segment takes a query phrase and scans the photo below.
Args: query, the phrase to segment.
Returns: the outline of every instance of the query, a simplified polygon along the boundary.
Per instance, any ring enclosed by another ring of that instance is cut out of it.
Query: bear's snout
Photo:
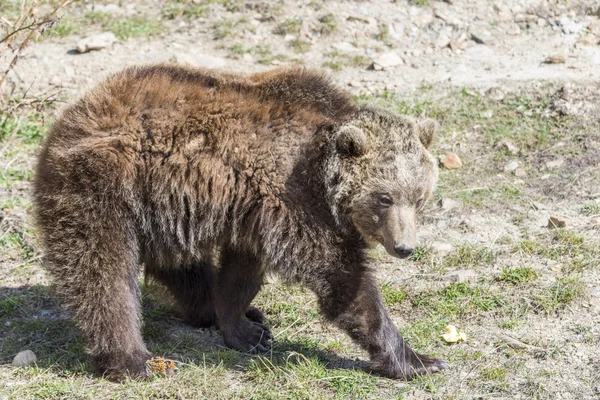
[[[394,250],[397,256],[402,259],[407,258],[413,254],[414,250],[414,248],[410,246],[408,246],[404,244],[398,244],[400,245],[395,245]]]

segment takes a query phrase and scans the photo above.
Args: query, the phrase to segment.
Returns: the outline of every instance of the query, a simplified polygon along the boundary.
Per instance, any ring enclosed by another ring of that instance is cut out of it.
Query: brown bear
[[[261,287],[265,272],[274,272],[289,282],[303,283],[316,293],[323,315],[345,331],[369,353],[375,370],[395,379],[442,371],[447,364],[438,358],[417,354],[404,341],[387,314],[368,264],[367,247],[379,241],[391,255],[407,258],[415,248],[415,219],[437,180],[437,163],[428,151],[436,125],[429,119],[420,123],[379,109],[359,106],[323,74],[301,68],[286,68],[247,76],[167,65],[128,68],[112,76],[66,110],[54,124],[40,154],[35,181],[34,203],[40,242],[45,252],[43,259],[85,339],[89,353],[100,370],[114,377],[146,377],[149,354],[140,335],[139,268],[169,288],[188,323],[201,327],[217,325],[227,346],[243,351],[264,351],[272,338],[261,311],[249,305]]]

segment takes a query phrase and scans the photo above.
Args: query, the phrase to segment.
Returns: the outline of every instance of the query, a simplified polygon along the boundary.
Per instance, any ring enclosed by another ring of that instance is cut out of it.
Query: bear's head
[[[354,227],[368,243],[381,243],[388,253],[396,257],[407,258],[413,251],[416,244],[416,216],[430,196],[438,177],[437,163],[428,150],[437,126],[435,121],[427,119],[417,123],[408,118],[370,107],[364,107],[359,110],[355,118],[337,127],[332,133],[329,141],[327,162],[325,174],[328,200],[334,217],[343,229]]]

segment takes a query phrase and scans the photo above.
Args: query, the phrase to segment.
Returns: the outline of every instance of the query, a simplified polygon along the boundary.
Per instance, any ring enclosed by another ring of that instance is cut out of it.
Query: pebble
[[[492,87],[486,91],[485,94],[491,99],[495,101],[500,101],[504,99],[505,98],[505,94],[500,88],[496,87]]]
[[[81,53],[85,53],[94,50],[100,50],[106,48],[110,46],[114,43],[118,41],[115,35],[111,32],[106,32],[99,34],[95,35],[84,38],[78,41],[76,47],[77,52]]]
[[[503,140],[498,144],[501,149],[503,149],[507,150],[509,154],[513,155],[517,155],[519,153],[520,149],[515,145],[511,142],[507,140]]]
[[[450,45],[452,39],[450,35],[444,32],[440,32],[435,42],[435,46],[439,48],[444,48]]]
[[[404,64],[404,60],[400,57],[399,57],[397,53],[393,52],[389,52],[381,55],[373,60],[373,68],[376,70],[381,70],[386,69],[400,65]]]
[[[548,64],[562,64],[566,63],[567,58],[565,54],[563,53],[557,53],[546,58],[544,62]]]
[[[477,43],[482,44],[488,45],[489,46],[493,46],[495,43],[492,37],[488,34],[484,32],[471,32],[470,35],[471,39]]]
[[[458,169],[462,167],[462,162],[457,154],[453,153],[448,153],[443,160],[442,163],[447,169]]]
[[[516,177],[523,178],[527,176],[527,172],[524,170],[520,168],[517,168],[514,172],[514,174]]]
[[[451,211],[449,210],[460,208],[461,204],[459,201],[448,198],[442,198],[438,203],[442,210],[447,211]]]
[[[472,270],[458,270],[446,273],[442,278],[447,281],[460,283],[473,281],[478,275]]]
[[[12,364],[15,366],[20,367],[25,367],[33,364],[37,361],[37,357],[33,351],[29,350],[25,350],[20,352],[14,357]]]
[[[504,171],[507,172],[512,172],[516,171],[519,166],[519,163],[516,161],[511,161],[504,167]]]
[[[548,228],[554,229],[555,228],[565,228],[569,226],[570,226],[571,222],[569,218],[557,216],[551,216],[549,219],[548,224]]]
[[[506,31],[507,34],[513,36],[517,36],[521,34],[521,29],[518,24],[514,23],[512,24],[510,24]]]

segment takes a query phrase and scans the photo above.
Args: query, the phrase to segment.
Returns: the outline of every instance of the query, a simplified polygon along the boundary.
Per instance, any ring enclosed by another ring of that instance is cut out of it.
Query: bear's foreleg
[[[441,359],[415,353],[405,342],[394,325],[382,301],[379,291],[371,274],[366,266],[348,263],[333,268],[329,267],[321,274],[317,274],[309,281],[309,285],[316,293],[319,298],[321,308],[326,317],[333,321],[369,352],[374,369],[383,375],[392,378],[410,379],[416,376],[439,372],[446,367],[446,363]]]
[[[237,350],[249,352],[264,351],[269,345],[272,338],[270,331],[262,322],[263,316],[259,310],[249,306],[262,285],[262,275],[260,259],[250,253],[231,249],[225,249],[222,254],[221,261],[221,267],[218,273],[214,293],[218,325],[226,345]]]

